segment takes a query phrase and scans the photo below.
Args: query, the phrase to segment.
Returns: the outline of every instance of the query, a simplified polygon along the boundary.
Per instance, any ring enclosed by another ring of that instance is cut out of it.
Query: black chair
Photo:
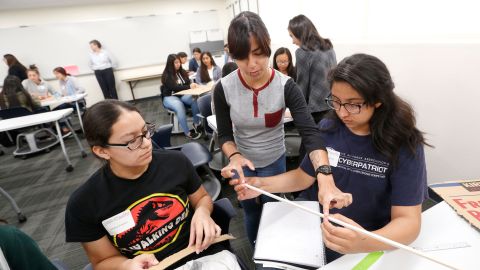
[[[177,146],[167,146],[170,145],[171,124],[169,124],[158,128],[156,132],[152,137],[152,141],[154,148],[159,149],[161,148],[169,150],[179,150],[189,159],[203,180],[203,185],[214,201],[219,195],[221,190],[221,186],[220,182],[207,164],[213,159],[211,153],[202,144],[195,142],[191,142]],[[202,174],[203,170],[207,175]]]
[[[212,115],[212,110],[211,105],[212,97],[211,93],[208,93],[208,94],[201,96],[197,99],[197,104],[200,112],[201,113],[196,115],[202,119],[202,124],[205,134],[210,135],[214,132],[213,131],[208,125],[207,120],[206,118],[211,115]]]

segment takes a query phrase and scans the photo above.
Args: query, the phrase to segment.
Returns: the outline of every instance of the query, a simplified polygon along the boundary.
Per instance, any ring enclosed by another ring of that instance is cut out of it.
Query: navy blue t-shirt
[[[398,161],[394,167],[387,158],[374,148],[371,135],[363,136],[354,135],[343,123],[328,119],[319,122],[319,127],[323,130],[328,127],[332,127],[327,131],[322,131],[322,136],[329,154],[330,165],[332,166],[333,177],[336,185],[342,192],[351,193],[353,197],[353,202],[350,206],[340,209],[331,209],[330,213],[339,213],[353,220],[369,231],[380,229],[391,221],[391,206],[412,206],[420,204],[428,197],[426,177],[427,178],[423,145],[417,147],[415,155],[405,147],[400,149]],[[300,194],[300,198],[310,200],[318,200],[318,187],[316,183]],[[301,169],[311,176],[315,175],[310,159],[306,156],[300,165]]]

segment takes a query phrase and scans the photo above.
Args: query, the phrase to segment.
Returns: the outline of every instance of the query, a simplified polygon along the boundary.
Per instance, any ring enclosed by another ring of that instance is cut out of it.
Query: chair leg
[[[21,210],[18,206],[15,201],[4,189],[0,187],[0,194],[4,196],[9,202],[17,215],[19,222],[25,222],[27,218],[22,214]]]

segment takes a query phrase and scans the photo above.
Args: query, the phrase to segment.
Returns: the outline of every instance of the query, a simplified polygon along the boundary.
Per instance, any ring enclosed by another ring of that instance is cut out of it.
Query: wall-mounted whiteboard
[[[111,52],[118,62],[118,68],[130,68],[155,64],[164,63],[168,54],[183,51],[189,53],[190,33],[194,31],[204,31],[208,29],[216,29],[220,27],[217,11],[201,11],[197,13],[148,16],[140,17],[112,19],[101,21],[42,25],[35,26],[0,29],[0,37],[1,41],[0,50],[1,55],[8,53],[14,54],[24,65],[35,64],[39,67],[44,77],[50,77],[52,69],[57,66],[78,65],[80,74],[87,74],[92,72],[88,67],[89,51],[89,40],[97,39]]]

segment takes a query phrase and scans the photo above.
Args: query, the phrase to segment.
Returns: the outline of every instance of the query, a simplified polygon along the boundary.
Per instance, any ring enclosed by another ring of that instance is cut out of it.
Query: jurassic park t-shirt
[[[179,251],[188,245],[191,219],[193,211],[187,196],[197,191],[201,184],[200,180],[192,164],[181,152],[169,151],[154,151],[151,162],[146,172],[140,178],[133,180],[123,179],[115,176],[108,165],[101,168],[85,183],[72,194],[67,204],[65,221],[67,242],[88,242],[97,240],[106,235],[113,245],[124,255],[129,258],[145,253],[154,253],[159,260]]]

